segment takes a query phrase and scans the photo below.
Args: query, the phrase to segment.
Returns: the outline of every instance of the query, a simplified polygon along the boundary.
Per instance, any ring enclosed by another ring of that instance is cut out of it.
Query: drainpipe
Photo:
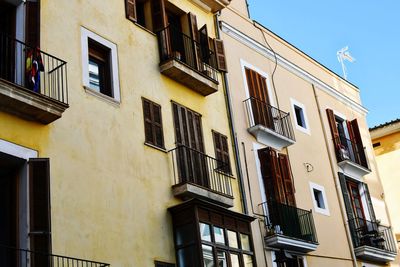
[[[357,261],[356,258],[354,251],[350,230],[348,223],[346,211],[344,201],[340,193],[341,189],[339,179],[337,174],[333,166],[337,163],[336,162],[329,151],[329,145],[328,141],[329,139],[326,135],[326,131],[325,126],[323,122],[320,106],[317,93],[314,84],[312,84],[312,88],[313,90],[314,96],[317,106],[320,122],[322,126],[325,144],[328,153],[330,164],[331,169],[335,184],[337,196],[339,200],[340,208],[345,228],[346,235],[353,262],[353,267],[358,267]]]
[[[241,165],[239,154],[239,147],[235,130],[232,108],[232,104],[229,91],[229,86],[227,81],[227,77],[226,73],[222,73],[222,81],[225,92],[225,97],[227,108],[228,118],[231,136],[233,143],[233,150],[235,155],[236,163],[236,169],[238,178],[239,186],[239,191],[242,205],[243,209],[243,213],[249,214],[246,198],[246,193],[244,189],[243,175]],[[218,13],[214,14],[215,19],[214,23],[215,23],[216,38],[220,39],[219,22],[218,16],[220,16],[220,12],[216,12]]]

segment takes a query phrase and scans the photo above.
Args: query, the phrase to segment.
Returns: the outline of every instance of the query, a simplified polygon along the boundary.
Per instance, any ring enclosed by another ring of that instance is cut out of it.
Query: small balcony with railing
[[[88,266],[93,267],[110,267],[110,264],[94,261],[58,255],[39,252],[2,245],[0,245],[0,266],[5,267],[60,267],[84,267]]]
[[[216,60],[215,53],[207,47],[179,30],[171,26],[169,26],[157,33],[160,58],[160,72],[176,81],[185,85],[203,96],[209,95],[218,91],[218,73],[216,65]]]
[[[394,260],[396,256],[397,252],[397,242],[396,242],[391,228],[386,226],[380,225],[380,223],[357,218],[349,220],[349,225],[355,252],[357,258],[364,260],[372,261],[380,263],[386,263]]]
[[[169,151],[172,159],[172,166],[174,174],[174,184],[172,188],[174,196],[184,199],[198,198],[221,205],[225,207],[233,207],[232,175],[229,172],[229,166],[223,162],[209,156],[203,153],[186,146],[181,145]]]
[[[20,117],[24,119],[38,122],[44,124],[48,124],[60,118],[62,114],[68,107],[68,96],[67,73],[66,62],[35,47],[31,47],[22,42],[7,35],[0,33],[0,110]]]
[[[259,142],[279,150],[295,143],[295,139],[290,117],[289,113],[280,110],[254,97],[251,97],[244,101],[248,122],[248,130],[257,140]]]
[[[371,172],[369,168],[368,163],[366,156],[365,149],[361,143],[358,143],[343,136],[339,136],[335,142],[336,146],[336,155],[338,164],[343,170],[345,172],[352,175],[357,177],[361,177]]]
[[[311,252],[316,250],[318,243],[312,212],[311,210],[306,210],[284,204],[272,200],[263,203],[258,206],[262,210],[263,218],[265,225],[265,244],[269,247],[282,249],[286,249],[303,253]]]

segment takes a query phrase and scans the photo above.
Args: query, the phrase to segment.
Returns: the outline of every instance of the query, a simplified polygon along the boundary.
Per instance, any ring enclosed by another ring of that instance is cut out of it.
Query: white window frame
[[[303,265],[304,267],[308,267],[307,261],[305,256],[303,255],[298,255],[293,253],[289,253],[289,254],[293,254],[293,255],[298,257],[302,259],[303,263]],[[276,254],[275,251],[271,251],[271,257],[272,263],[272,267],[277,267],[277,263],[275,262],[276,258]]]
[[[310,187],[310,191],[314,207],[315,212],[328,216],[330,216],[329,206],[328,203],[324,187],[315,183],[311,182],[309,182]],[[319,208],[315,199],[314,193],[314,189],[320,191],[322,196],[322,198],[325,208]]]
[[[83,85],[87,92],[89,92],[100,97],[108,98],[117,102],[120,102],[120,89],[118,67],[117,46],[113,43],[98,35],[90,31],[83,27],[81,27],[81,36],[82,58],[82,73]],[[113,97],[108,96],[98,92],[90,88],[89,81],[89,54],[88,50],[89,38],[102,45],[110,49],[110,53],[111,71],[110,69],[111,84]]]
[[[296,100],[292,98],[290,98],[292,110],[293,118],[295,123],[296,129],[300,131],[309,135],[311,135],[309,123],[305,106],[303,104]],[[305,127],[302,126],[297,123],[297,118],[295,110],[295,106],[299,107],[302,111]]]

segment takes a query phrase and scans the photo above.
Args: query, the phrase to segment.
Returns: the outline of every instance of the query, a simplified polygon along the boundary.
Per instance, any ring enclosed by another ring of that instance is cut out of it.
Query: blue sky
[[[256,20],[324,65],[342,76],[341,66],[336,57],[336,52],[348,44],[351,55],[357,60],[353,63],[346,63],[348,74],[348,80],[360,88],[363,105],[370,111],[367,118],[370,127],[400,117],[400,88],[399,84],[400,74],[400,0],[390,0],[377,1],[369,0],[325,0],[321,1],[311,0],[249,0],[251,18]]]

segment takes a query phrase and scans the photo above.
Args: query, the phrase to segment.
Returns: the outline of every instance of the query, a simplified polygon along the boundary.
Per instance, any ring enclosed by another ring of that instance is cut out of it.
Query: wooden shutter
[[[194,13],[189,12],[187,15],[188,19],[188,23],[189,27],[190,36],[194,41],[199,42],[199,36],[197,20],[196,15],[192,14]]]
[[[208,34],[207,27],[206,23],[199,31],[200,47],[202,61],[205,63],[210,64],[210,48],[208,38],[209,40]]]
[[[36,48],[36,47],[40,47],[40,5],[38,0],[28,0],[25,4],[25,12],[26,16],[25,21],[25,43],[29,46]]]
[[[226,59],[223,41],[219,39],[214,39],[214,42],[215,54],[218,70],[225,72],[228,72]]]
[[[159,147],[164,148],[163,130],[162,121],[161,110],[161,106],[149,100],[142,98],[143,108],[144,119],[145,135],[145,142]]]
[[[134,22],[138,21],[137,20],[136,1],[136,0],[125,0],[126,18]]]
[[[214,142],[214,144],[216,159],[224,163],[224,167],[223,171],[227,173],[231,173],[231,169],[230,162],[228,145],[227,136],[221,134],[215,131],[212,131]]]
[[[292,174],[290,164],[288,158],[288,156],[284,154],[279,154],[278,156],[279,158],[279,162],[282,176],[284,191],[285,189],[285,203],[291,206],[296,206],[296,204],[294,192],[294,188]]]
[[[352,130],[354,141],[355,144],[356,142],[356,148],[359,162],[358,163],[363,166],[363,167],[368,168],[368,165],[362,140],[358,124],[357,119],[355,119],[350,122]]]
[[[50,170],[49,159],[43,158],[35,158],[29,160],[29,215],[30,227],[29,231],[30,243],[30,249],[34,251],[40,251],[46,253],[51,253],[51,224],[50,201]],[[33,260],[35,266],[49,266],[49,258],[44,256],[35,256]]]
[[[201,67],[201,62],[200,53],[201,53],[199,43],[199,34],[198,29],[197,20],[196,16],[192,13],[189,12],[187,15],[189,30],[189,36],[190,36],[192,40],[189,48],[189,44],[185,44],[185,49],[187,49],[187,56],[188,64],[198,70],[203,70],[199,68]]]
[[[340,156],[339,152],[340,146],[340,141],[339,134],[336,123],[335,116],[332,109],[326,109],[327,114],[328,118],[328,122],[330,127],[333,140],[336,154],[337,159],[340,160]]]
[[[351,198],[349,193],[348,191],[346,179],[344,174],[343,173],[339,173],[339,179],[341,187],[343,197],[345,205],[347,216],[349,221],[355,219],[352,206],[351,202]]]
[[[153,31],[156,32],[160,31],[164,29],[168,26],[168,18],[166,12],[165,4],[164,0],[151,0],[152,15]]]

